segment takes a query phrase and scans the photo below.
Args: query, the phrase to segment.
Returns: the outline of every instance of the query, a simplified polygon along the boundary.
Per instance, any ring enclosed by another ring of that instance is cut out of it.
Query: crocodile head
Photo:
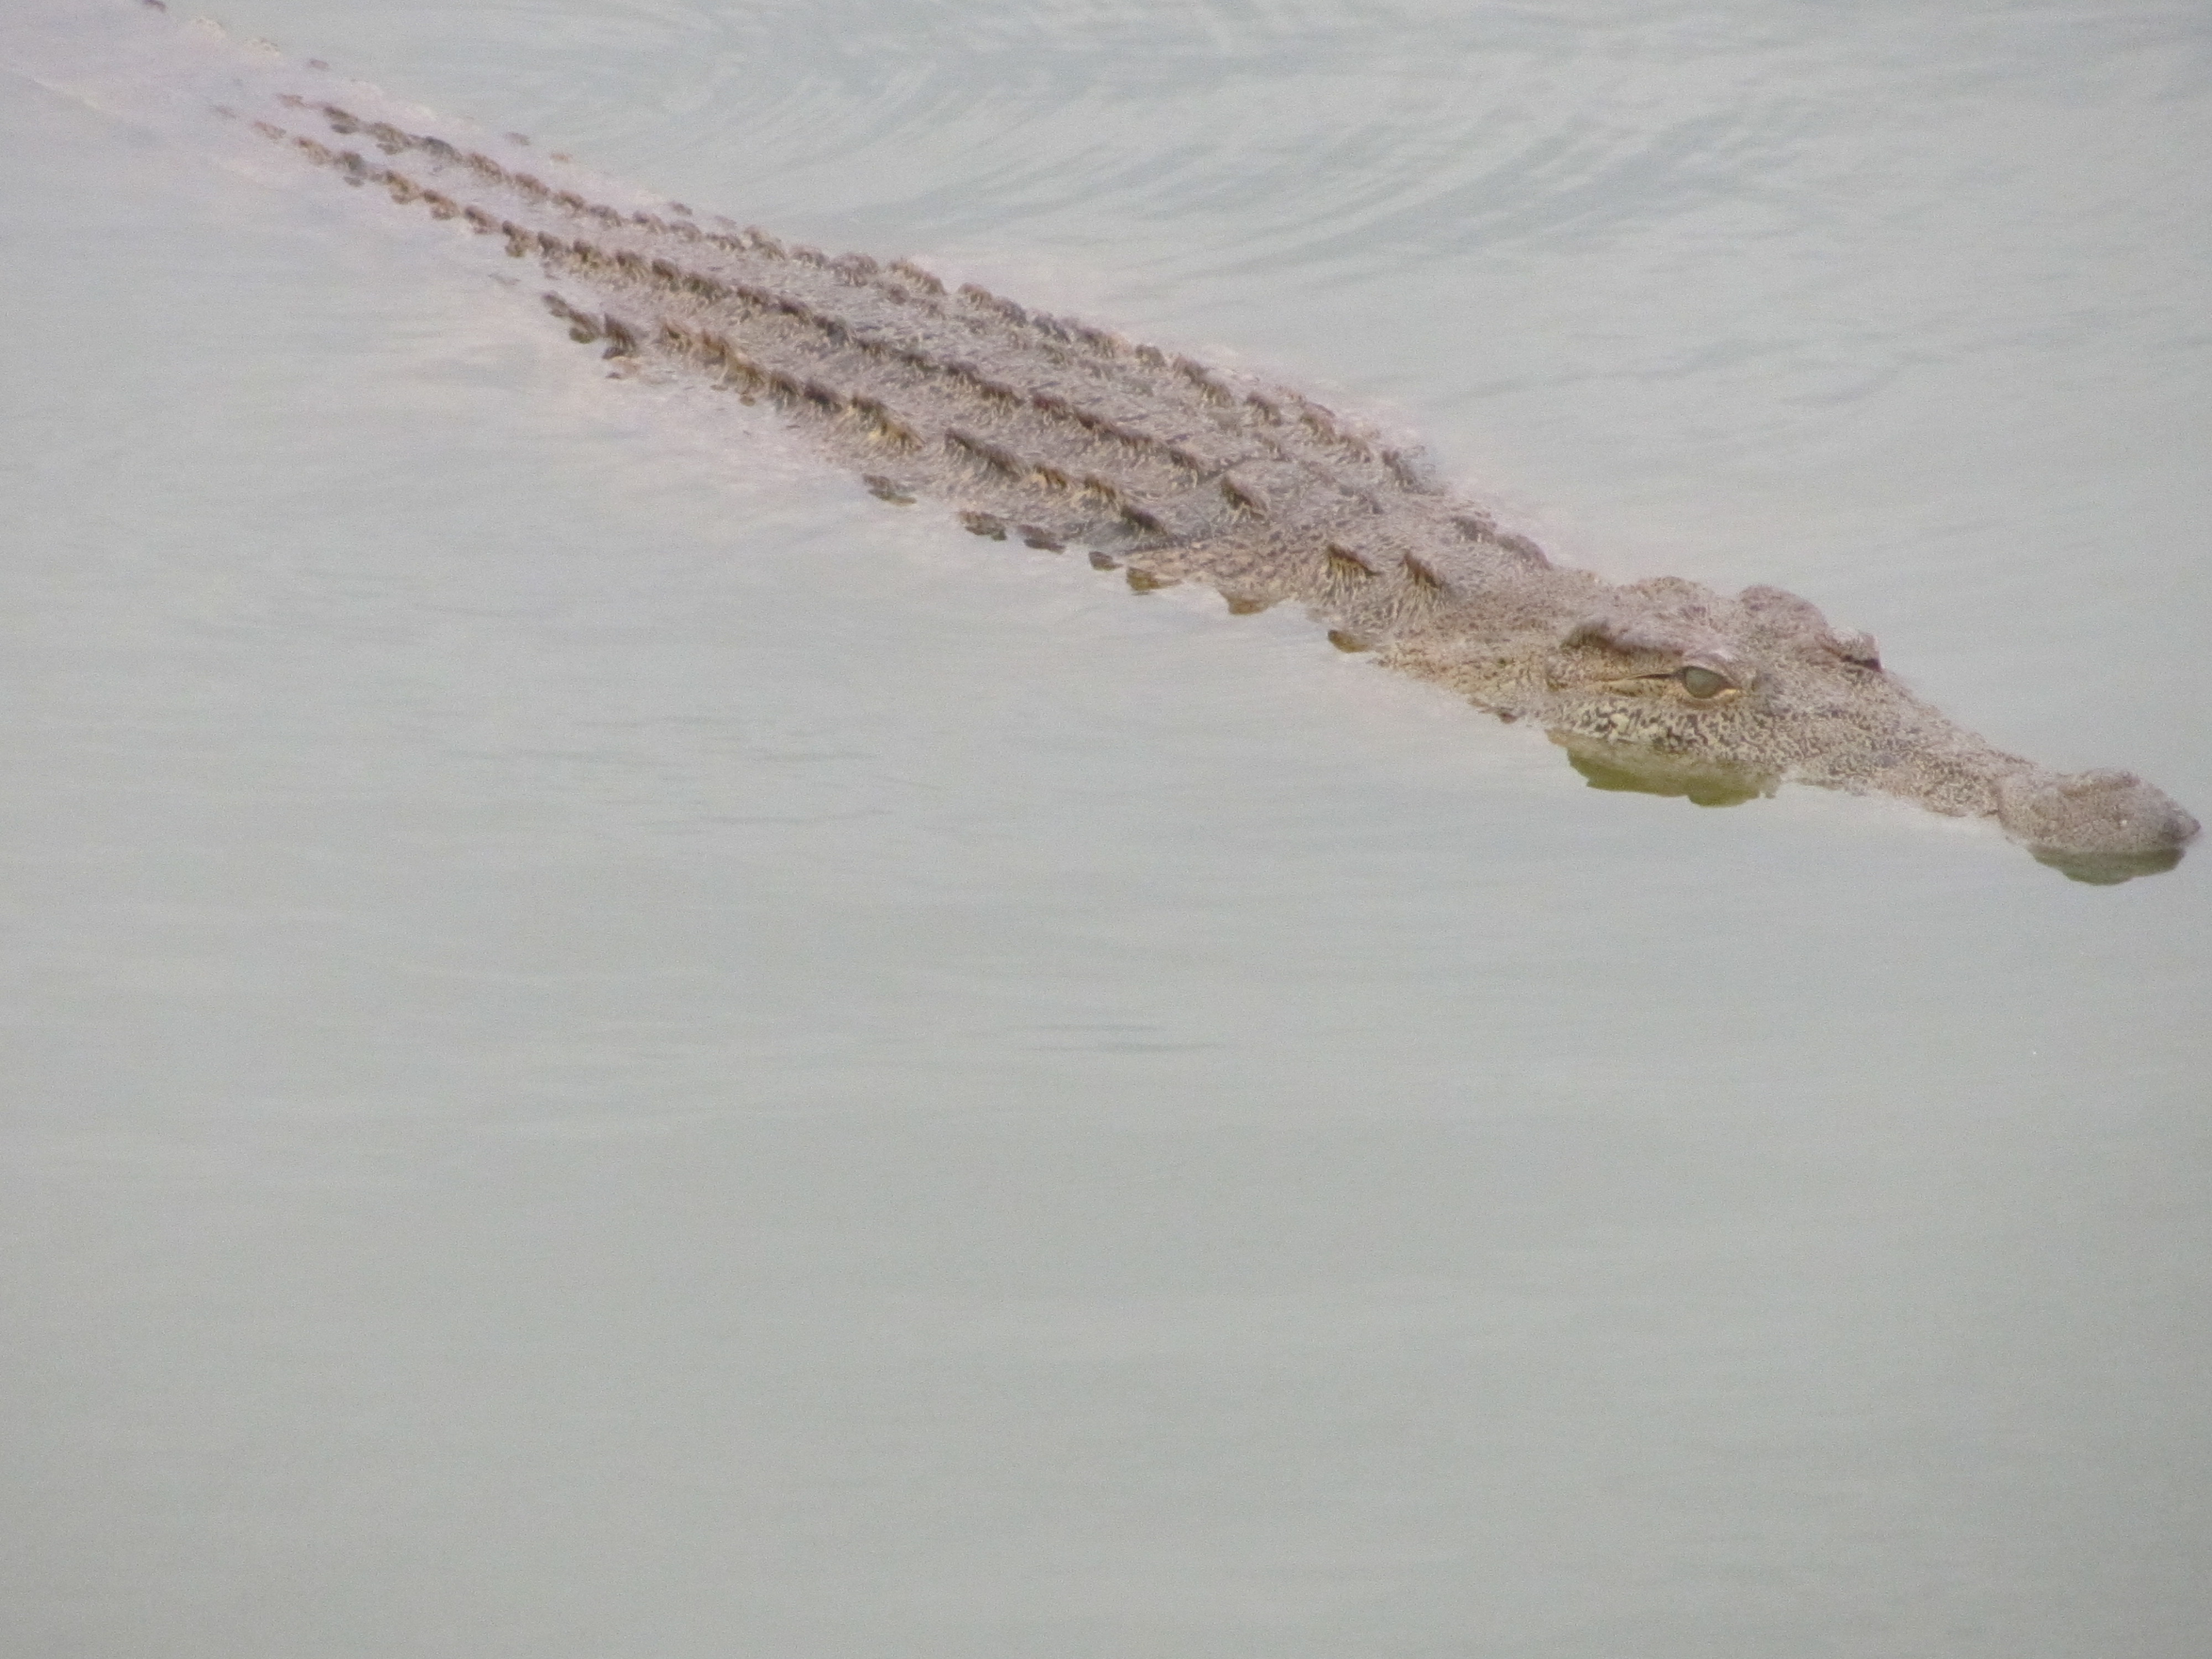
[[[1561,631],[1513,711],[1541,721],[1593,781],[1607,787],[1644,787],[1717,804],[1747,799],[1788,779],[1858,792],[1893,794],[1949,815],[1991,817],[2039,859],[2081,880],[2110,882],[2172,867],[2199,825],[2165,794],[2124,771],[2053,774],[1985,743],[1910,692],[1885,672],[1870,637],[1832,629],[1813,604],[1773,587],[1752,586],[1731,599],[1689,581],[1663,579],[1602,590]]]

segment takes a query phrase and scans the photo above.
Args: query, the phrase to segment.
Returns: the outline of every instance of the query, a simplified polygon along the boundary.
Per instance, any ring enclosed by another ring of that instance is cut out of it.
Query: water
[[[9,1648],[36,1654],[1034,1656],[2188,1656],[2212,1617],[2207,1441],[2207,866],[2101,890],[2068,882],[1973,827],[1810,790],[1724,811],[1588,790],[1550,746],[1336,654],[1291,617],[1242,620],[881,506],[741,412],[622,384],[425,227],[383,234],[345,192],[236,170],[166,111],[98,109],[8,76],[0,215],[15,327],[6,380],[7,1335]],[[1289,377],[1382,418],[1571,562],[1806,592],[1954,716],[2050,765],[2130,765],[2205,814],[2212,771],[2193,665],[2206,617],[2209,29],[2191,7],[1055,5],[233,4],[233,29],[825,246],[917,253],[947,275]],[[51,64],[56,13],[129,33],[135,13],[34,0],[0,27],[0,63]]]

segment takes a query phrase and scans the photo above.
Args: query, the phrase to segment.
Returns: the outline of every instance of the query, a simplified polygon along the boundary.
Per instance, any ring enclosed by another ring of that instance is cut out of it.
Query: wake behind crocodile
[[[1540,548],[1439,481],[1424,459],[1297,391],[941,279],[912,261],[823,252],[594,179],[513,134],[497,140],[390,102],[372,89],[267,52],[227,76],[214,113],[264,141],[270,153],[489,241],[538,273],[540,303],[572,339],[613,361],[617,372],[686,378],[773,408],[888,503],[944,502],[974,534],[1046,551],[1079,550],[1140,591],[1188,582],[1215,589],[1235,614],[1287,604],[1304,608],[1337,647],[1450,689],[1480,708],[1546,731],[1594,782],[1724,803],[1753,799],[1790,781],[1905,799],[1948,816],[1992,818],[2038,857],[2083,880],[2110,882],[2173,867],[2198,824],[2166,795],[2125,771],[2056,774],[1988,744],[1916,696],[1885,669],[1872,639],[1829,623],[1812,602],[1764,585],[1729,595],[1676,578],[1618,584],[1551,562]],[[212,49],[176,31],[179,52]]]

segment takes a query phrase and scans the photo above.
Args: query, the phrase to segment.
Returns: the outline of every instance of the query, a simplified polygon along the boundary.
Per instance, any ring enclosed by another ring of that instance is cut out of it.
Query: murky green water
[[[2183,1657],[2210,1622],[2207,861],[2116,889],[2074,884],[1975,828],[1813,791],[1723,811],[1588,788],[1555,749],[1330,651],[1313,630],[975,540],[927,509],[891,510],[734,410],[623,384],[421,228],[369,235],[355,204],[212,167],[167,122],[97,111],[0,76],[0,245],[11,301],[0,618],[6,821],[6,1623],[24,1653],[191,1656],[1417,1656]],[[1181,4],[234,4],[234,28],[800,239],[894,254],[1205,355],[1267,366],[1402,428],[1569,562],[1803,592],[1966,724],[2054,766],[2129,765],[2212,817],[2212,751],[2197,687],[2212,514],[2212,31],[2191,7]],[[0,64],[39,61],[22,21],[0,26]]]

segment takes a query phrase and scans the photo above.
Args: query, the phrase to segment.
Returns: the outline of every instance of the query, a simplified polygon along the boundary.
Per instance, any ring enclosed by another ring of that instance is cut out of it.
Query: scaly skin
[[[1620,586],[1551,564],[1539,549],[1437,487],[1417,462],[1293,391],[1246,380],[965,288],[954,294],[916,266],[787,246],[756,230],[702,228],[682,205],[626,213],[479,153],[312,97],[288,94],[256,128],[296,155],[505,243],[555,280],[544,301],[580,343],[605,343],[605,355],[697,375],[781,407],[887,500],[948,500],[975,533],[1054,550],[1076,543],[1141,589],[1187,580],[1212,586],[1240,612],[1291,600],[1306,607],[1344,649],[1371,649],[1389,666],[1448,686],[1504,718],[1541,724],[1595,781],[1720,802],[1770,792],[1783,780],[1899,797],[1943,814],[1993,818],[2039,857],[2084,880],[2112,881],[2172,866],[2199,827],[2176,803],[2126,772],[2057,775],[1987,744],[1887,676],[1869,638],[1832,630],[1811,603],[1774,588],[1754,586],[1733,598],[1673,578]]]

